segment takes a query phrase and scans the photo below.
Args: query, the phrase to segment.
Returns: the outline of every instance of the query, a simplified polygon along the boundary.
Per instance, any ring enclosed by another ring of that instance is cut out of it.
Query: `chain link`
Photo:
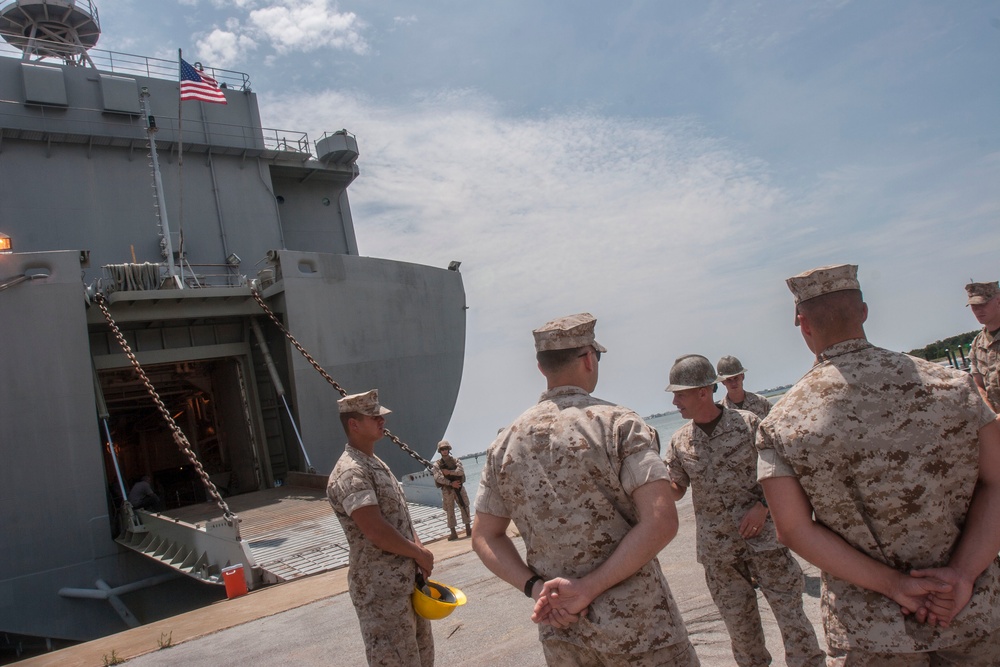
[[[97,294],[94,298],[103,313],[119,344],[171,430],[173,438],[178,447],[195,469],[208,493],[224,514],[224,518],[227,523],[238,527],[238,518],[230,509],[198,459],[186,437],[169,412],[142,368],[137,358],[110,313],[103,294]]]
[[[315,360],[286,328],[272,310],[267,306],[255,285],[250,291],[258,304],[270,319],[286,337],[289,341],[313,367],[324,378],[344,397],[348,395],[347,391],[332,378]],[[384,434],[401,449],[428,469],[432,468],[432,463],[423,457],[387,429],[383,429]]]

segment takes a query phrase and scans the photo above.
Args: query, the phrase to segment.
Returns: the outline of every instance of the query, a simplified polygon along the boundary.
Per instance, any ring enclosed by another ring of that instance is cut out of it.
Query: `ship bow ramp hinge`
[[[238,527],[220,517],[203,523],[193,524],[158,514],[141,512],[141,525],[127,526],[123,534],[115,540],[126,547],[163,564],[185,575],[211,584],[224,585],[223,571],[235,565],[242,565],[248,589],[254,589],[262,585],[262,573],[255,561],[246,542],[240,538]]]

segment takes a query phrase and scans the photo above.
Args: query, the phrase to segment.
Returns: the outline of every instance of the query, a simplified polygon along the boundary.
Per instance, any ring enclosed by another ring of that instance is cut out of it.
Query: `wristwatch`
[[[545,578],[537,574],[535,574],[527,580],[524,586],[523,590],[526,597],[530,598],[534,597],[532,595],[533,588],[535,583],[539,581],[543,581]]]

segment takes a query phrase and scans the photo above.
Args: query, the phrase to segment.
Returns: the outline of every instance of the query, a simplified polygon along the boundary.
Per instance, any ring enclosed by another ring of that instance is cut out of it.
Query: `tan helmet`
[[[418,576],[411,598],[414,610],[421,617],[431,620],[437,620],[447,617],[458,607],[465,604],[467,600],[466,596],[461,590],[441,584],[432,580],[424,580],[422,576]]]
[[[666,391],[673,392],[715,385],[718,380],[716,370],[708,359],[701,355],[690,354],[680,357],[676,360],[669,373],[670,384],[666,387]]]
[[[747,372],[738,358],[730,355],[722,357],[717,363],[718,379],[722,381]]]

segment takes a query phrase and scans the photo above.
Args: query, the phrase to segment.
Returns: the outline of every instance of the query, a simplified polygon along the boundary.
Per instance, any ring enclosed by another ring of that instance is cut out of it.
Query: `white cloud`
[[[335,91],[262,101],[262,115],[316,136],[344,126],[359,136],[361,177],[350,189],[361,253],[445,267],[450,260],[461,260],[469,307],[467,357],[462,390],[449,433],[464,452],[485,448],[495,430],[531,403],[543,387],[533,363],[530,330],[555,316],[587,310],[597,315],[599,340],[612,351],[604,363],[598,395],[630,405],[645,414],[668,409],[665,376],[674,357],[694,351],[713,358],[734,353],[754,370],[751,389],[791,383],[809,368],[810,356],[792,326],[785,277],[811,267],[838,261],[859,262],[873,314],[869,324],[877,342],[904,350],[971,327],[960,307],[946,308],[956,283],[960,292],[970,266],[987,266],[1000,240],[971,251],[960,240],[996,217],[999,205],[989,186],[1000,174],[997,157],[969,162],[942,180],[941,159],[957,149],[943,144],[929,151],[935,158],[910,160],[905,154],[887,155],[880,164],[843,165],[792,189],[775,181],[768,165],[708,133],[699,123],[687,118],[622,119],[587,111],[513,119],[490,99],[471,91],[449,91],[394,105]],[[927,301],[941,304],[938,318],[926,318]],[[956,242],[950,244],[942,229],[953,230]]]
[[[249,15],[250,23],[259,34],[266,36],[280,54],[292,51],[309,51],[327,47],[363,54],[369,52],[369,46],[362,34],[365,24],[352,12],[341,13],[329,0],[295,0],[252,10]]]
[[[197,56],[214,67],[227,67],[245,61],[247,52],[254,50],[257,46],[253,39],[247,35],[216,28],[196,42]]]

